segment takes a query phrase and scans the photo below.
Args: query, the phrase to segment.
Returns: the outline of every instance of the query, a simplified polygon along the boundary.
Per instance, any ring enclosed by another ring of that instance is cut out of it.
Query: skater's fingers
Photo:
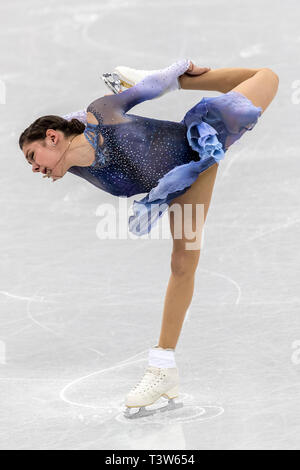
[[[193,70],[190,72],[186,72],[187,75],[191,75],[195,76],[200,75],[204,73],[205,73],[211,69],[208,67],[201,67],[195,66]]]
[[[194,66],[191,72],[186,72],[187,75],[195,76],[200,75],[209,71],[210,69],[211,71],[210,67],[204,67]]]

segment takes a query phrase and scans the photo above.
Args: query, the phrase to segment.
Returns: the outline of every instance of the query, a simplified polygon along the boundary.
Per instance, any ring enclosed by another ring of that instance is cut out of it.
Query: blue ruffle
[[[134,201],[132,208],[135,215],[129,216],[129,230],[136,235],[140,236],[148,233],[168,208],[169,203],[176,197],[184,193],[193,183],[197,179],[198,175],[213,164],[220,161],[225,155],[221,144],[216,136],[217,131],[211,126],[203,121],[199,123],[195,122],[191,123],[187,130],[187,136],[190,146],[199,153],[200,160],[177,166],[167,173],[159,180],[157,185],[144,198],[139,201]]]
[[[187,131],[187,136],[189,143],[193,150],[198,151],[201,159],[204,160],[212,156],[218,163],[225,155],[221,144],[216,136],[218,133],[212,126],[203,121],[199,124],[194,121],[189,127]]]
[[[142,200],[133,202],[133,214],[129,218],[129,231],[139,236],[147,234],[168,208],[170,202],[187,191],[201,173],[224,158],[226,151],[231,144],[241,137],[244,132],[253,128],[262,112],[262,108],[254,106],[251,101],[240,93],[232,91],[215,98],[204,98],[186,114],[182,122],[187,125],[187,139],[192,149],[198,152],[200,159],[186,164],[178,165],[159,179],[158,183]]]

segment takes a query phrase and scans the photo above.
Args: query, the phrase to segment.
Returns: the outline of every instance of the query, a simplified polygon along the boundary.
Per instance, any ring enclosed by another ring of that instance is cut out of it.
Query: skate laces
[[[160,368],[154,368],[150,366],[146,369],[146,373],[150,373],[156,375],[156,376],[160,376],[161,372]]]
[[[133,387],[133,390],[136,390],[138,388],[143,387],[149,384],[153,379],[153,375],[157,377],[158,378],[159,377],[161,373],[160,369],[157,369],[150,366],[150,367],[147,368],[144,375],[135,387]]]

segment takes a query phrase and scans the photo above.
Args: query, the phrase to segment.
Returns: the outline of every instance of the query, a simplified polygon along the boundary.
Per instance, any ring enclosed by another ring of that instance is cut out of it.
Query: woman
[[[140,408],[143,416],[144,407],[153,403],[162,396],[172,399],[178,396],[178,371],[175,360],[175,349],[186,312],[191,302],[194,288],[194,278],[200,255],[200,247],[189,249],[188,245],[195,239],[200,239],[203,226],[196,224],[196,208],[201,204],[204,210],[204,223],[207,216],[219,162],[224,156],[230,145],[240,138],[246,130],[251,130],[275,96],[278,86],[278,76],[269,68],[254,69],[226,68],[213,70],[197,67],[189,60],[180,60],[167,68],[149,73],[127,69],[121,78],[130,84],[130,73],[139,77],[138,82],[121,93],[102,97],[94,101],[77,118],[69,120],[55,116],[46,116],[38,119],[21,134],[19,144],[34,172],[40,172],[54,180],[62,178],[67,171],[83,178],[105,191],[117,196],[130,196],[146,192],[146,197],[133,203],[134,214],[129,219],[129,230],[138,235],[147,234],[168,207],[170,211],[170,227],[173,239],[173,250],[171,260],[171,274],[166,294],[161,331],[158,345],[150,349],[148,367],[141,381],[128,394],[126,400],[127,409]],[[180,123],[147,118],[126,113],[134,106],[148,99],[153,99],[178,88],[196,90],[215,90],[223,94],[212,98],[204,98],[188,111]],[[175,211],[170,210],[175,206],[181,208],[181,237],[177,236],[178,228],[175,224]],[[185,225],[192,223],[194,238],[186,235]],[[184,218],[185,204],[192,208],[191,216]]]

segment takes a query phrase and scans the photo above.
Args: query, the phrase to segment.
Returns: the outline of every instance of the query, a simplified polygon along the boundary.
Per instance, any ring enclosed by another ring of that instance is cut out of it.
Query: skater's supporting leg
[[[202,234],[203,225],[195,227],[194,222],[194,218],[196,210],[196,204],[204,205],[204,221],[206,220],[218,167],[216,163],[198,176],[197,180],[195,181],[186,193],[173,200],[170,206],[170,226],[173,239],[173,248],[171,264],[171,274],[168,285],[165,299],[161,331],[159,342],[159,346],[163,348],[175,348],[179,337],[186,312],[191,302],[194,289],[194,278],[200,255],[200,249],[188,250],[187,246],[193,241],[184,237],[181,239],[174,238],[174,218],[171,209],[174,204],[179,204],[182,208],[182,215],[184,212],[184,204],[188,204],[192,205],[193,222],[193,229],[198,229],[197,238],[200,239]],[[184,234],[184,224],[183,229]]]

